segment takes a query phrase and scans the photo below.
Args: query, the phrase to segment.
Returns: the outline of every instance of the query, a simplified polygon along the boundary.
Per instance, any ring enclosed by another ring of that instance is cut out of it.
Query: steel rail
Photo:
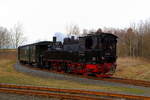
[[[43,96],[55,98],[61,98],[61,100],[64,99],[68,99],[71,100],[69,99],[78,100],[101,100],[98,98],[91,97],[85,96],[79,96],[67,94],[53,93],[45,92],[41,91],[37,91],[25,90],[12,89],[0,88],[0,92],[9,93],[13,93],[26,95],[30,95]],[[101,99],[103,100],[109,100],[107,99]]]
[[[137,86],[150,87],[150,82],[148,81],[137,80],[131,79],[118,78],[114,77],[108,78],[99,78],[88,76],[85,77],[89,79],[99,80],[111,82],[120,83],[128,84]],[[81,75],[81,77],[82,77],[82,76]]]
[[[59,74],[63,74],[73,76],[82,78],[86,78],[95,80],[99,80],[111,82],[120,83],[129,84],[137,86],[150,87],[150,82],[148,81],[139,80],[129,79],[119,78],[115,77],[105,78],[99,78],[90,76],[86,76],[73,74],[64,73],[55,71],[51,71],[46,69],[36,68],[34,68],[28,65],[24,65],[20,64],[23,66],[36,70],[41,70],[46,72],[50,72]]]
[[[51,71],[46,69],[36,68],[34,68],[28,65],[24,65],[20,64],[23,66],[36,70],[41,70],[46,72],[50,72],[59,74],[63,74],[73,76],[82,78],[86,78],[95,80],[99,80],[111,82],[121,83],[134,85],[137,86],[150,87],[150,82],[148,81],[139,80],[129,79],[119,78],[115,77],[105,78],[99,78],[90,76],[86,76],[73,74],[64,73],[55,71]]]
[[[116,98],[123,98],[135,100],[150,100],[150,97],[141,96],[129,95],[122,94],[118,94],[103,92],[87,91],[83,90],[67,89],[60,89],[54,88],[34,86],[25,86],[21,85],[9,84],[0,84],[0,91],[4,91],[4,89],[24,89],[20,92],[22,93],[22,91],[28,92],[26,91],[31,91],[31,95],[32,94],[36,94],[34,93],[32,93],[33,91],[34,90],[46,92],[51,92],[49,91],[53,92],[66,93],[68,93],[74,95],[78,95],[91,96],[89,99],[90,100],[92,96],[107,97]],[[16,90],[18,91],[14,90],[16,91],[13,90],[13,92],[17,93],[20,91]],[[66,96],[60,95],[59,96],[65,97]],[[98,98],[92,98],[96,100]],[[50,95],[50,93],[46,94],[49,95]],[[86,98],[88,99],[88,97],[84,97]],[[59,94],[55,94],[57,95]],[[69,96],[68,94],[67,96]],[[74,98],[76,98],[75,96]]]
[[[148,81],[137,80],[129,79],[119,78],[113,77],[110,79],[102,79],[108,81],[117,82],[129,84],[135,85],[139,86],[150,87],[150,82]]]

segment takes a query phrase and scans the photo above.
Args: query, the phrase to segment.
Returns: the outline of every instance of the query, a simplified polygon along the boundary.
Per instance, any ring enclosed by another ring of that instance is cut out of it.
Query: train
[[[77,74],[86,76],[105,77],[111,77],[115,72],[117,64],[116,65],[117,56],[116,52],[117,40],[117,36],[111,33],[105,33],[100,31],[96,31],[96,32],[82,36],[76,37],[76,38],[73,36],[64,38],[63,42],[59,41],[56,40],[58,39],[54,36],[52,41],[43,41],[31,44],[20,46],[18,48],[18,61],[23,64],[28,64],[42,68],[43,68],[54,71],[65,73]]]

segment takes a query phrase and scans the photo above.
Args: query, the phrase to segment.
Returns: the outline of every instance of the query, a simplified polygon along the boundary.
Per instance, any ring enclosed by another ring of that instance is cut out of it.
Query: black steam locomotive
[[[110,33],[105,33],[97,31],[98,32],[96,32],[92,34],[87,34],[86,36],[82,36],[75,39],[74,36],[65,38],[63,43],[59,41],[56,41],[56,37],[53,37],[53,41],[45,41],[27,45],[22,46],[18,47],[18,59],[20,63],[24,63],[34,65],[36,65],[40,67],[45,68],[52,70],[54,70],[60,72],[72,73],[86,75],[90,75],[98,77],[108,77],[112,76],[115,71],[116,67],[116,58],[117,58],[116,54],[116,50],[117,36],[114,35]]]

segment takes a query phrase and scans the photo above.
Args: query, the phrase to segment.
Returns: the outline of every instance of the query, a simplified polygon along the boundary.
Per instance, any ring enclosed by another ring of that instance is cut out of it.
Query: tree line
[[[118,37],[117,50],[118,56],[123,57],[141,57],[150,59],[150,19],[147,20],[138,22],[139,23],[132,23],[129,28],[120,29],[116,28],[107,28],[99,29],[98,31],[111,33],[117,35]],[[81,32],[78,25],[73,25],[75,26],[71,26],[68,30],[70,31],[66,32],[70,35],[85,35],[90,33],[91,34],[97,31],[98,30],[90,29],[92,30],[83,29],[82,33],[79,32]],[[75,33],[75,34],[73,33],[74,31]]]
[[[147,20],[138,22],[139,23],[135,23],[131,24],[129,28],[120,29],[114,28],[107,28],[99,29],[99,31],[103,32],[107,32],[112,33],[118,36],[118,40],[117,49],[118,56],[120,56],[127,57],[125,56],[134,57],[140,57],[149,58],[150,60],[150,19]],[[24,36],[23,35],[22,26],[19,24],[15,24],[13,28],[9,30],[6,28],[1,26],[0,29],[0,49],[16,48],[20,45],[26,40]],[[68,36],[70,35],[85,35],[90,33],[91,34],[98,30],[90,29],[91,30],[83,29],[81,32],[79,26],[75,24],[71,24],[73,25],[67,26],[66,30],[66,34],[67,32]]]
[[[21,24],[15,24],[13,28],[9,29],[8,29],[4,27],[0,26],[0,49],[9,49],[16,48],[20,45],[25,41],[25,36],[24,38]]]
[[[150,20],[144,20],[146,21],[142,21],[138,23],[135,23],[131,24],[129,28],[121,29],[109,28],[105,28],[105,30],[104,31],[113,33],[114,34],[118,36],[119,37],[118,39],[118,43],[117,50],[118,56],[120,56],[127,57],[125,56],[134,57],[142,57],[150,59]]]

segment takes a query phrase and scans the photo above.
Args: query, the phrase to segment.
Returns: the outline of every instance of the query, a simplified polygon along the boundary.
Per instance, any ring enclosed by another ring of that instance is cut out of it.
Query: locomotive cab
[[[85,40],[85,48],[88,49],[92,49],[93,44],[93,40],[92,37],[87,37]]]
[[[116,45],[117,41],[116,38],[118,38],[114,35],[109,33],[103,33],[99,34],[86,36],[84,40],[85,40],[85,53],[86,57],[84,58],[88,58],[85,60],[89,62],[90,61],[97,63],[111,62],[115,62],[116,60]]]
[[[104,75],[104,73],[109,75],[114,73],[116,66],[116,62],[115,64],[117,56],[116,55],[116,50],[117,36],[114,35],[109,33],[101,33],[97,34],[90,34],[82,38],[79,39],[82,39],[82,43],[84,40],[84,55],[82,56],[85,56],[80,58],[84,58],[83,62],[84,60],[86,64],[86,69],[90,71],[92,74],[95,73],[99,75],[102,74]],[[80,47],[82,47],[81,45]],[[82,44],[83,46],[83,43]]]
[[[116,38],[118,37],[111,35],[108,36],[103,38],[102,38],[101,42],[102,46],[102,53],[103,51],[102,57],[104,57],[103,61],[104,60],[108,62],[115,62],[117,57],[116,54],[116,45],[117,41]]]

